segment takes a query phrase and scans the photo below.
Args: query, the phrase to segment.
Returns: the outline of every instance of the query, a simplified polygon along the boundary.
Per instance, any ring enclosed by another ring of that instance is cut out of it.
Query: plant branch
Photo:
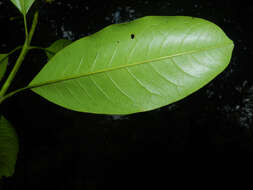
[[[28,50],[27,40],[26,40],[21,52],[17,60],[15,65],[12,70],[7,79],[2,87],[2,88],[0,92],[0,97],[4,96],[4,95],[8,89],[16,74],[24,59],[26,54],[27,54]]]
[[[24,24],[25,32],[25,37],[27,40],[28,36],[28,31],[27,24],[26,15],[23,15]]]
[[[22,46],[20,46],[16,47],[16,48],[12,50],[8,53],[1,59],[0,60],[0,65],[2,62],[3,61],[12,54],[18,50],[22,48]]]
[[[28,37],[28,42],[29,46],[32,40],[33,35],[37,25],[38,21],[39,12],[37,10],[34,15],[33,21]]]
[[[7,94],[2,97],[0,95],[0,104],[5,100],[10,97],[14,95],[19,92],[29,89],[30,89],[30,86],[26,86],[26,87],[21,88],[11,92]]]
[[[1,91],[0,92],[0,98],[4,96],[13,80],[15,78],[16,74],[20,67],[25,57],[29,50],[29,46],[31,41],[37,24],[38,18],[38,12],[36,12],[34,16],[31,29],[29,33],[26,37],[26,39],[21,51],[21,52],[12,70],[7,79],[2,87]],[[27,30],[26,24],[25,22],[25,27]],[[26,22],[26,20],[24,17],[24,21]]]

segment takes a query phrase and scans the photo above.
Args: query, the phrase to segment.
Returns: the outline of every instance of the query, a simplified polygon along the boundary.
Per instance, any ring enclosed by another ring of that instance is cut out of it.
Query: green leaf
[[[6,59],[3,58],[8,54],[0,54],[0,82],[4,76],[4,75],[6,71],[8,62],[8,58],[4,58]]]
[[[18,150],[19,149],[18,144],[18,140],[17,135],[14,128],[11,125],[3,116],[0,116],[0,179],[3,177],[9,177],[13,175],[15,170],[15,166],[17,158]]]
[[[230,61],[233,48],[233,43],[218,26],[208,21],[198,18],[179,16],[149,16],[127,23],[111,25],[92,35],[81,39],[68,46],[56,54],[32,81],[29,85],[33,91],[50,101],[54,103],[69,109],[84,112],[107,114],[127,114],[155,109],[179,100],[189,95],[202,87],[209,82],[226,68]]]
[[[31,6],[34,2],[36,0],[11,0],[11,1],[19,10],[23,15],[26,15],[29,10]]]
[[[71,43],[72,43],[72,41],[65,39],[60,39],[58,40],[53,43],[47,48],[46,49],[45,53],[47,54],[48,59],[50,59],[59,51]]]

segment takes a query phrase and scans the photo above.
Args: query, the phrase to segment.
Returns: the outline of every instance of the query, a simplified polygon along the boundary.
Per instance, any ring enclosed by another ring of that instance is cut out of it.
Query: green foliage
[[[4,75],[6,71],[8,62],[8,58],[4,59],[4,57],[8,54],[0,54],[0,82],[4,76]]]
[[[7,98],[20,91],[30,89],[50,101],[68,109],[85,112],[104,114],[128,114],[155,109],[182,99],[204,86],[225,69],[230,60],[234,45],[233,43],[218,26],[208,21],[197,18],[181,16],[154,16],[144,17],[128,23],[111,25],[92,35],[73,42],[64,39],[58,40],[47,48],[36,47],[30,45],[38,20],[38,10],[34,15],[33,22],[28,33],[26,15],[35,0],[10,0],[19,10],[24,15],[25,41],[15,65],[0,90],[0,104]],[[0,115],[0,178],[12,176],[14,172],[18,151],[18,140],[14,129],[4,117]],[[6,94],[28,51],[34,48],[46,51],[49,61],[28,86]],[[0,54],[0,82],[6,72],[8,60],[3,58],[21,48],[17,47],[8,54]],[[45,2],[53,2],[48,0]]]
[[[57,53],[33,80],[29,85],[33,91],[50,101],[66,108],[78,111],[105,114],[127,114],[151,110],[177,101],[185,97],[199,89],[209,82],[216,76],[225,69],[230,60],[233,48],[233,43],[218,26],[205,20],[197,18],[178,16],[155,16],[151,17],[144,17],[128,23],[111,25],[93,35],[81,39],[73,43]]]
[[[34,2],[36,0],[10,0],[19,10],[23,15],[26,15],[29,10],[31,6]]]
[[[3,177],[9,177],[13,175],[15,170],[15,165],[16,163],[19,146],[18,145],[18,139],[15,130],[11,125],[4,117],[0,115],[0,179]]]
[[[47,55],[48,59],[50,59],[59,51],[71,43],[72,41],[65,39],[60,39],[58,40],[53,43],[47,48],[44,50],[46,50],[45,52]]]

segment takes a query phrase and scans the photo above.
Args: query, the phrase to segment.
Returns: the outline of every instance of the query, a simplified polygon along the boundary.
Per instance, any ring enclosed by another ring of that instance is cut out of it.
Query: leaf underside
[[[189,95],[202,87],[209,82],[226,68],[230,61],[233,48],[233,43],[218,26],[208,21],[197,18],[181,16],[147,16],[128,23],[118,24],[111,25],[92,35],[81,39],[68,46],[56,54],[45,66],[29,85],[33,91],[50,101],[54,103],[69,109],[78,111],[105,114],[127,114],[146,111],[161,107],[179,100]]]
[[[3,177],[9,177],[13,175],[15,170],[15,166],[17,157],[18,149],[18,139],[16,133],[14,129],[11,125],[4,117],[0,115],[0,179]]]

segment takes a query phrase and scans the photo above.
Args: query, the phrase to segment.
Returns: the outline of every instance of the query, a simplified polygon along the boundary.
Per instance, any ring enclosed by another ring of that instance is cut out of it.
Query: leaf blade
[[[30,8],[34,2],[36,0],[11,0],[11,1],[19,10],[23,15],[26,15]]]
[[[72,43],[72,41],[65,39],[60,39],[54,42],[47,48],[46,47],[46,51],[45,52],[49,60],[59,51],[68,45]]]
[[[14,128],[12,126],[3,116],[0,116],[0,179],[3,177],[10,177],[14,174],[16,161],[18,152],[18,140],[17,135]]]
[[[7,69],[8,62],[8,58],[4,59],[7,54],[0,54],[0,83],[1,81],[2,80]],[[2,60],[3,59],[5,60]]]
[[[186,17],[145,17],[128,23],[112,25],[93,35],[82,39],[75,42],[57,54],[43,69],[34,79],[30,84],[33,91],[53,102],[64,107],[78,111],[97,113],[114,114],[125,114],[151,110],[179,100],[199,89],[211,80],[225,68],[229,62],[233,47],[233,42],[226,36],[222,30],[212,23],[201,19]]]

